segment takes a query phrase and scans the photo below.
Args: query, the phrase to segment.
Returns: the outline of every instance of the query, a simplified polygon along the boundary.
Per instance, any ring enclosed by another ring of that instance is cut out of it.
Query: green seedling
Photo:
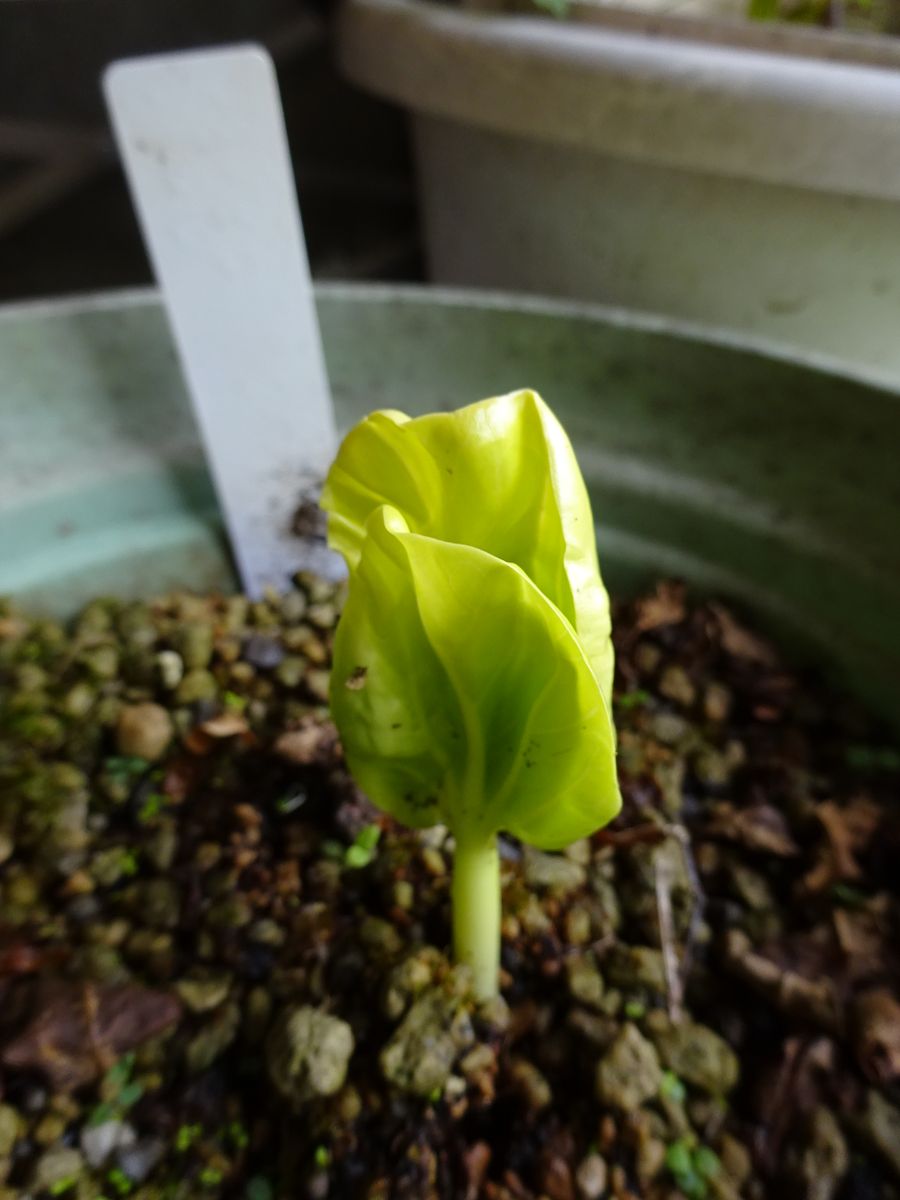
[[[197,1140],[202,1137],[203,1131],[201,1124],[184,1124],[179,1127],[176,1133],[175,1142],[175,1147],[178,1152],[185,1152],[191,1148]]]
[[[667,1146],[665,1163],[676,1184],[682,1193],[691,1200],[704,1200],[708,1192],[708,1184],[719,1172],[721,1168],[720,1160],[713,1150],[703,1145],[697,1146],[690,1138],[682,1138]]]
[[[381,834],[379,826],[373,824],[365,827],[357,836],[353,843],[346,850],[343,856],[345,865],[352,869],[358,869],[366,866],[374,860],[376,848]]]
[[[130,1108],[140,1100],[144,1093],[143,1085],[132,1079],[136,1055],[132,1052],[123,1056],[105,1072],[101,1085],[101,1092],[106,1098],[92,1110],[88,1122],[89,1127],[96,1127],[109,1121],[122,1119]]]
[[[412,828],[447,824],[456,842],[451,894],[456,956],[472,968],[477,995],[487,999],[497,992],[500,937],[498,832],[505,831],[543,850],[559,849],[608,822],[619,810],[611,700],[613,658],[608,597],[600,577],[590,503],[571,445],[557,420],[535,392],[519,391],[458,410],[411,419],[394,411],[377,411],[355,427],[344,441],[326,482],[321,504],[329,514],[329,543],[348,561],[350,590],[335,640],[330,702],[350,769],[374,803]]]
[[[58,1196],[62,1196],[77,1186],[78,1178],[76,1175],[70,1175],[57,1180],[48,1188],[49,1194],[54,1197]]]
[[[120,855],[121,871],[122,875],[126,877],[131,877],[137,874],[139,869],[139,864],[137,852],[131,849],[123,848]]]
[[[226,1136],[235,1148],[240,1151],[246,1148],[249,1144],[249,1133],[241,1121],[233,1120],[228,1125],[225,1130]]]
[[[166,805],[166,797],[159,793],[151,793],[144,802],[138,814],[138,819],[140,823],[147,824],[153,821],[163,810]]]
[[[660,1094],[663,1098],[679,1104],[684,1102],[686,1098],[686,1089],[684,1084],[680,1078],[672,1071],[667,1070],[663,1072],[662,1081],[660,1087]]]
[[[134,1184],[130,1178],[118,1167],[114,1167],[108,1172],[106,1177],[107,1181],[118,1195],[122,1197],[128,1196],[134,1189]]]

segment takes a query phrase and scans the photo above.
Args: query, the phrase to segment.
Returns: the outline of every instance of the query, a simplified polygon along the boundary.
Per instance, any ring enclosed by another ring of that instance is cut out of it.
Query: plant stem
[[[495,836],[467,839],[457,835],[451,891],[455,956],[458,961],[469,966],[473,972],[475,993],[479,1000],[490,999],[498,994],[500,942],[500,891],[499,858]]]

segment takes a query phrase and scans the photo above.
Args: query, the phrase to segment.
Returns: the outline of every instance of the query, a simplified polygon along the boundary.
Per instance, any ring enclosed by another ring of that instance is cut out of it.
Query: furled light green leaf
[[[356,426],[345,439],[325,487],[321,505],[330,513],[329,540],[354,570],[362,554],[368,518],[382,504],[397,509],[410,530],[446,542],[477,548],[501,560],[518,566],[573,627],[609,705],[613,664],[608,597],[599,574],[593,520],[587,492],[569,440],[556,418],[535,392],[524,390],[480,402],[449,413],[439,413],[412,419],[395,411],[378,411]]]
[[[349,596],[335,639],[331,703],[351,770],[372,801],[410,825],[425,826],[442,820],[455,830],[488,836],[502,828],[543,849],[560,848],[614,817],[619,805],[612,726],[604,695],[580,642],[568,620],[517,565],[477,547],[414,532],[402,513],[385,505],[372,510],[362,530]]]

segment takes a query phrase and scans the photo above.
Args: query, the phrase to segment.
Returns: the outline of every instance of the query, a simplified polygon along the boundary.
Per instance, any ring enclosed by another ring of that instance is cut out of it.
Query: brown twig
[[[626,849],[636,845],[645,844],[656,844],[664,840],[667,835],[667,829],[651,821],[646,823],[627,827],[619,830],[603,829],[597,832],[593,837],[599,846],[610,846],[617,849]]]
[[[666,833],[675,839],[679,846],[691,893],[691,909],[682,957],[681,970],[685,986],[692,962],[693,954],[705,910],[705,896],[691,846],[690,836],[686,828],[679,824],[666,825]]]
[[[679,968],[679,964],[675,941],[675,933],[671,902],[671,875],[668,860],[663,859],[656,862],[654,879],[658,922],[666,985],[669,1018],[674,1022],[680,1021],[682,1013],[684,983]]]
[[[670,1012],[673,1021],[680,1016],[694,949],[705,910],[705,897],[691,847],[690,836],[684,825],[647,822],[622,829],[603,829],[594,835],[597,844],[625,850],[638,845],[657,845],[668,838],[674,839],[679,846],[691,895],[691,906],[687,932],[679,963],[671,901],[671,880],[667,866],[661,871],[657,863],[655,880],[656,900]]]

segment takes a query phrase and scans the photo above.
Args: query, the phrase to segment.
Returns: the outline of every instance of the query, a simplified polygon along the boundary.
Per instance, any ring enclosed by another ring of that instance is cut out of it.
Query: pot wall
[[[900,71],[858,62],[832,62],[806,57],[527,18],[477,15],[417,0],[351,0],[344,16],[340,47],[342,66],[356,82],[405,105],[413,112],[427,248],[436,281],[597,300],[766,337],[787,347],[828,354],[886,381],[900,380],[900,259]]]
[[[532,385],[551,403],[570,433],[592,497],[603,572],[620,594],[672,574],[753,610],[754,616],[836,671],[854,687],[900,719],[897,678],[900,673],[900,488],[895,460],[900,428],[899,396],[772,351],[607,309],[416,289],[329,287],[316,292],[339,429],[345,429],[374,407],[397,407],[413,413],[458,406],[492,394]],[[0,593],[64,615],[95,594],[150,595],[174,587],[234,587],[221,522],[162,310],[155,294],[142,292],[0,310],[0,365],[5,387],[0,413]]]
[[[671,168],[507,135],[421,115],[414,122],[425,235],[431,277],[443,284],[514,290],[600,302],[760,336],[789,347],[825,354],[887,381],[900,380],[900,209],[893,202],[830,194],[815,195],[803,189]]]

